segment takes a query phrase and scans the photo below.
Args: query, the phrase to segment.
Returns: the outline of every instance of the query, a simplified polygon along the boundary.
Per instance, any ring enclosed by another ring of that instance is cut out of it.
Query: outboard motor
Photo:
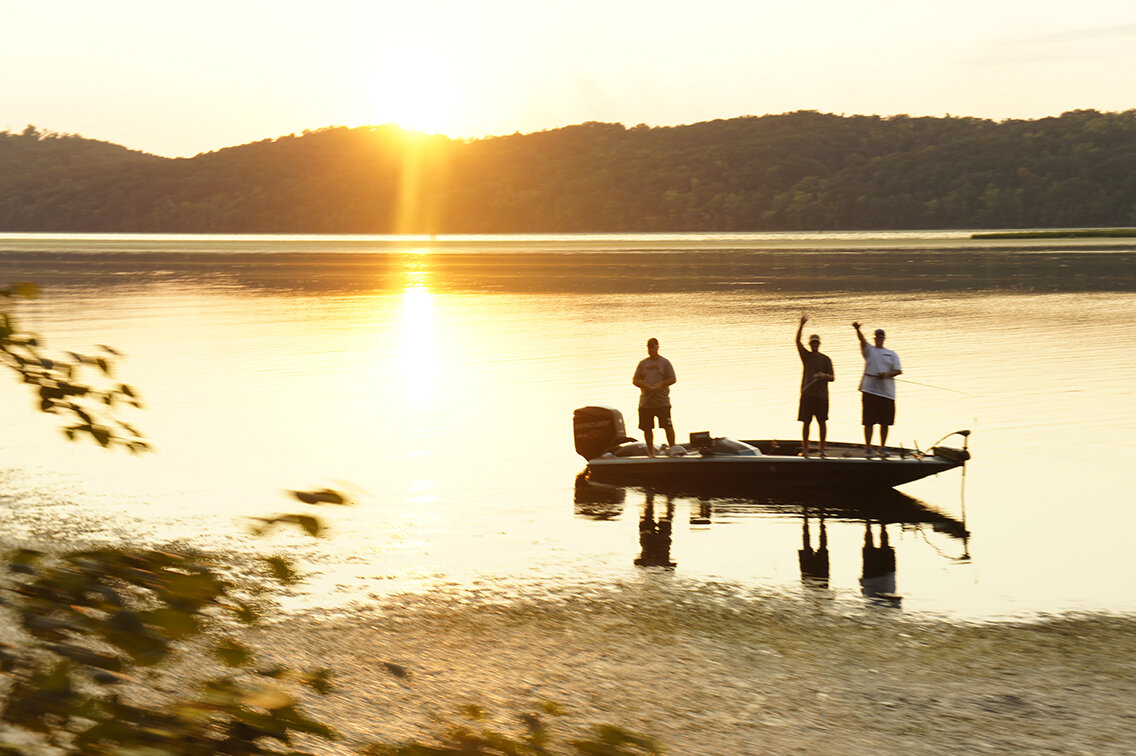
[[[585,460],[591,460],[627,441],[632,440],[626,436],[624,420],[620,411],[614,408],[595,406],[589,406],[574,410],[573,425],[575,449]]]

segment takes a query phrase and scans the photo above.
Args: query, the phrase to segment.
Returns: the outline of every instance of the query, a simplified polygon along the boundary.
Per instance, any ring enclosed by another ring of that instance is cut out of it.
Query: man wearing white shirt
[[[880,442],[879,455],[881,459],[888,456],[885,447],[889,429],[895,419],[895,377],[902,373],[899,357],[895,352],[883,346],[886,334],[882,328],[874,331],[874,345],[869,344],[861,332],[859,322],[853,324],[865,362],[864,372],[859,388],[862,398],[862,423],[864,427],[865,453],[868,458],[872,453],[873,426],[878,425],[880,430]]]

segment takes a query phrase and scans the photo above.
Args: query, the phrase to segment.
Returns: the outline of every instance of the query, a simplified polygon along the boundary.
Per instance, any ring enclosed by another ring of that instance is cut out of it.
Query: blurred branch
[[[38,401],[38,408],[45,413],[61,416],[63,432],[70,441],[87,436],[103,447],[122,447],[134,453],[150,451],[151,447],[139,431],[119,416],[123,407],[142,408],[137,390],[115,379],[116,364],[124,355],[107,345],[98,345],[94,355],[68,351],[56,356],[49,355],[40,337],[21,330],[12,311],[13,300],[38,298],[40,290],[35,284],[21,282],[0,290],[0,363],[15,373],[20,381],[30,386]]]

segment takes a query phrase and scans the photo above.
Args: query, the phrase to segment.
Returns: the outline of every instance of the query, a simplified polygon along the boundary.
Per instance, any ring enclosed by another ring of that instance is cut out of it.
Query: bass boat
[[[736,439],[712,436],[709,432],[691,433],[689,445],[657,449],[654,457],[648,455],[645,444],[627,436],[622,415],[617,409],[597,405],[575,409],[573,420],[575,450],[586,460],[588,480],[623,485],[659,485],[674,489],[722,484],[759,488],[815,488],[874,489],[890,488],[962,466],[971,457],[967,447],[970,430],[953,431],[926,451],[896,447],[874,447],[870,456],[862,444],[827,442],[825,457],[815,452],[803,457],[800,441],[769,439]],[[955,434],[963,439],[961,448],[937,445]]]

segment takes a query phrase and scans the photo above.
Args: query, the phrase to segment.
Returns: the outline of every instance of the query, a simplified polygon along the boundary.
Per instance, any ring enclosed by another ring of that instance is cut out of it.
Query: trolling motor
[[[971,430],[961,430],[947,434],[936,442],[931,447],[931,454],[953,461],[964,462],[970,459],[970,454],[967,447]],[[937,444],[954,435],[960,435],[963,439],[963,447],[960,449],[939,446]]]

